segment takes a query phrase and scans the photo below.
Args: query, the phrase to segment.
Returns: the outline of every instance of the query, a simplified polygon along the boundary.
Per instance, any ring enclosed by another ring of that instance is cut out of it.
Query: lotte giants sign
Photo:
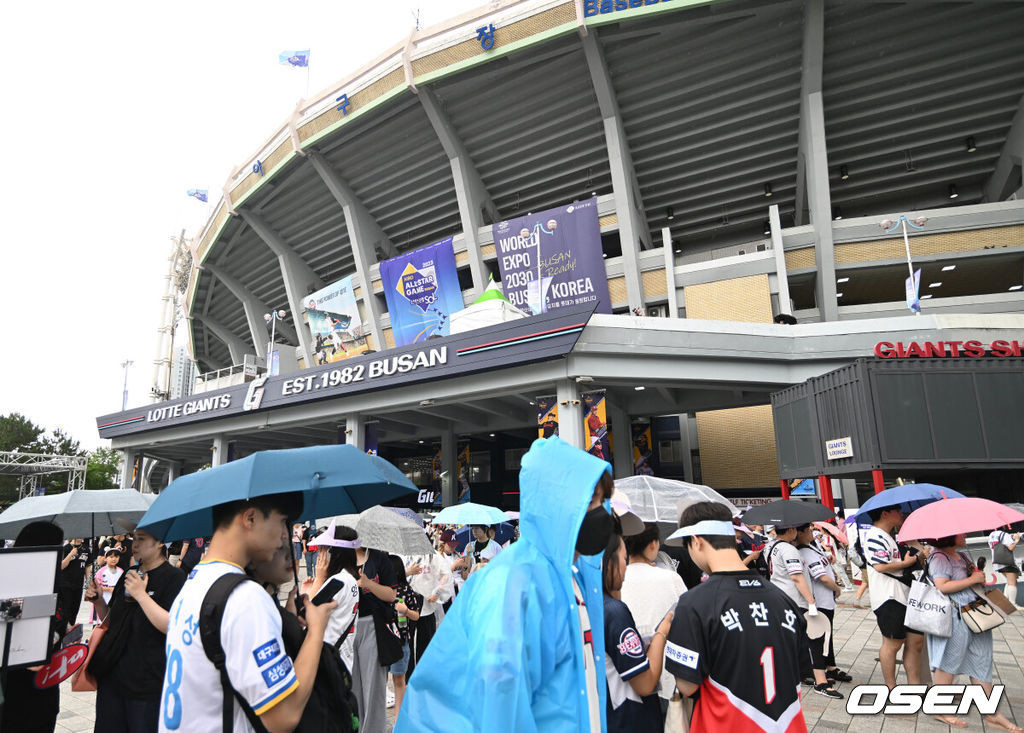
[[[974,340],[968,341],[952,341],[896,343],[884,342],[877,343],[873,350],[875,356],[886,359],[899,358],[933,358],[956,357],[981,358],[986,356],[1005,357],[1021,357],[1024,353],[1024,342],[999,340],[987,344]]]

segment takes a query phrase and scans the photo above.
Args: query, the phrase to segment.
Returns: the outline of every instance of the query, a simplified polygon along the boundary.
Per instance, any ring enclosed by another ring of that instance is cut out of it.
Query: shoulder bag
[[[910,588],[904,623],[907,627],[936,637],[949,637],[952,633],[953,609],[950,598],[933,585],[926,567],[921,580],[914,580]]]

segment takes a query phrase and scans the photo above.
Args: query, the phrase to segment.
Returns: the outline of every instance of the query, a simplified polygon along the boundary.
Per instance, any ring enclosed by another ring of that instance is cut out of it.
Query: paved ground
[[[841,685],[839,689],[845,694],[856,684],[883,684],[882,675],[876,659],[880,640],[873,616],[868,608],[853,605],[853,593],[847,593],[842,597],[837,611],[835,636],[838,664],[854,676],[854,682]],[[853,716],[846,713],[846,700],[833,700],[808,692],[806,687],[802,709],[809,729],[818,733],[830,731],[847,731],[855,733],[945,733],[951,728],[923,714],[915,717]],[[1024,726],[1024,668],[1021,655],[1024,651],[1024,611],[1011,616],[1007,623],[995,630],[995,682],[1006,684],[1002,710],[1012,720]],[[57,724],[57,733],[89,733],[93,730],[95,693],[71,693],[69,682],[62,685],[61,710]],[[975,712],[968,718],[969,726],[966,730],[975,732],[998,730],[986,725],[980,715]],[[897,672],[901,681],[906,681],[900,665]]]

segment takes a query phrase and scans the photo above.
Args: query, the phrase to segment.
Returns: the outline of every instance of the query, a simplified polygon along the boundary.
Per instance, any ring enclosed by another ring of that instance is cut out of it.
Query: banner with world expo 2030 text
[[[611,313],[611,304],[602,251],[596,197],[587,200],[497,223],[492,228],[504,293],[514,305],[535,316],[553,309],[598,301],[596,312]]]

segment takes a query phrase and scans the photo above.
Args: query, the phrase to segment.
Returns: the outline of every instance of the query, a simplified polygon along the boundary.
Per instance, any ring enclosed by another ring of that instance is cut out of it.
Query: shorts
[[[919,631],[909,628],[904,624],[906,609],[905,605],[895,600],[888,600],[874,611],[879,629],[883,637],[891,639],[904,640],[908,633],[921,635]]]
[[[403,642],[403,655],[401,659],[393,664],[389,665],[388,670],[393,676],[403,676],[407,673],[410,659],[410,654],[409,641],[407,640]]]

